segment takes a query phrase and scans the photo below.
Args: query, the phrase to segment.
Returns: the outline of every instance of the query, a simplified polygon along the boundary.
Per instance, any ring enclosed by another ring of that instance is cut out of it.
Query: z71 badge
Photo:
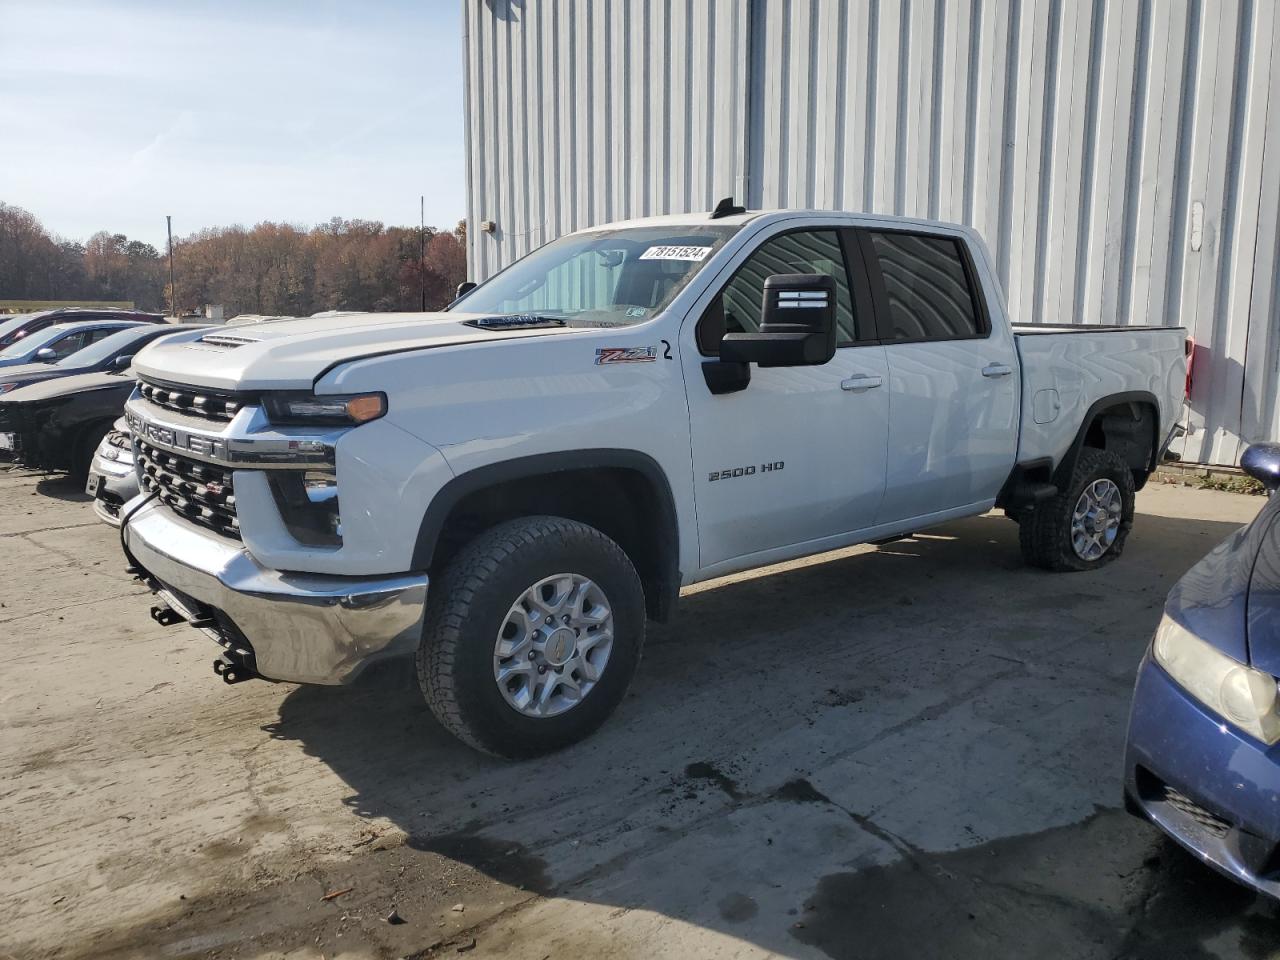
[[[595,363],[599,365],[618,363],[629,363],[652,362],[657,361],[657,346],[650,346],[646,347],[618,348],[597,348]]]

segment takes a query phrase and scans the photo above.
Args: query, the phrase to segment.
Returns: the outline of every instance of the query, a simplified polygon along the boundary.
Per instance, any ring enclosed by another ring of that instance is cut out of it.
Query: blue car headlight
[[[1159,624],[1153,642],[1154,659],[1196,700],[1246,733],[1268,744],[1280,741],[1280,715],[1277,711],[1277,682],[1274,677],[1231,658],[1178,623],[1166,614]]]

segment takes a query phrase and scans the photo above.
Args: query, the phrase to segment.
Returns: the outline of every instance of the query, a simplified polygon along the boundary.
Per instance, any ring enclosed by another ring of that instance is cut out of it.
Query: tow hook
[[[242,664],[220,657],[212,663],[215,674],[222,677],[225,683],[232,685],[254,679],[255,674]]]
[[[165,606],[156,605],[151,607],[150,613],[152,618],[158,623],[164,626],[172,626],[184,622],[184,618],[175,611]]]

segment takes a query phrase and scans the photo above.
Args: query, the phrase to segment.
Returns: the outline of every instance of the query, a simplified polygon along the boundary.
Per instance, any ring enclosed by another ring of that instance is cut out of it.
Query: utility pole
[[[168,238],[168,251],[170,282],[170,315],[176,319],[178,315],[176,305],[176,292],[174,266],[173,245],[171,219],[171,215],[166,215],[166,219]]]
[[[425,256],[425,196],[420,194],[420,259],[419,263],[421,304],[421,312],[426,312]]]

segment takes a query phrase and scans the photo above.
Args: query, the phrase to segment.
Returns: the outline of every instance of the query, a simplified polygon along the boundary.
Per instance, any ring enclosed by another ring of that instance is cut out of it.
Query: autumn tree
[[[263,222],[249,228],[238,225],[205,229],[174,241],[179,307],[190,311],[206,303],[223,304],[228,314],[245,313],[303,315],[323,310],[415,311],[421,308],[421,293],[425,286],[428,309],[439,309],[452,300],[455,286],[466,277],[465,230],[461,224],[453,231],[428,230],[422,239],[417,228],[388,227],[377,221],[333,219],[311,228],[284,223]],[[167,257],[151,245],[106,231],[95,233],[84,245],[51,237],[29,212],[0,203],[0,298],[130,300],[147,309],[166,309],[169,302]]]

